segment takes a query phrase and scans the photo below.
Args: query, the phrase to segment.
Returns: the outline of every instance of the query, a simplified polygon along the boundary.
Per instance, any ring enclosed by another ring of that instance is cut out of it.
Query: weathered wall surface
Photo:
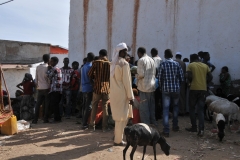
[[[218,83],[218,77],[221,67],[228,66],[233,79],[240,79],[240,74],[237,73],[240,69],[239,59],[240,55],[240,28],[239,30],[240,22],[240,1],[238,0],[173,0],[83,0],[71,0],[69,34],[69,57],[71,61],[77,60],[81,63],[83,58],[88,52],[92,52],[98,55],[99,50],[103,48],[107,49],[110,54],[113,50],[114,46],[123,41],[132,47],[132,55],[137,58],[136,49],[141,46],[146,47],[148,54],[153,46],[159,49],[159,56],[163,57],[163,53],[165,49],[170,48],[174,53],[178,51],[182,52],[183,58],[187,57],[191,54],[200,51],[208,51],[211,55],[211,62],[218,68],[213,72],[214,78],[214,83]]]
[[[14,64],[12,63],[19,64],[27,64],[32,63],[32,64],[43,61],[42,60],[43,53],[44,54],[49,54],[50,52],[50,44],[35,43],[23,42],[14,41],[0,40],[0,63],[5,63]]]
[[[16,87],[17,85],[17,84],[21,83],[24,77],[25,73],[30,73],[30,70],[28,69],[20,70],[12,69],[8,69],[10,70],[5,70],[3,71],[6,82],[10,96],[11,98],[15,98],[15,94],[16,90],[20,90]],[[4,85],[1,86],[4,88]],[[34,73],[33,76],[35,77]]]

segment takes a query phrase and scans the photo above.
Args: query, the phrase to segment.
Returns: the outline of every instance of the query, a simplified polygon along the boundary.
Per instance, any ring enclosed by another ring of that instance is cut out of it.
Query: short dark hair
[[[172,58],[173,56],[171,49],[166,49],[164,53],[165,57],[168,58]]]
[[[203,51],[199,51],[198,54],[199,57],[202,58],[203,58],[203,54],[204,52]]]
[[[152,48],[151,51],[152,56],[154,56],[158,55],[158,50],[156,48]]]
[[[49,54],[44,54],[42,58],[43,58],[44,63],[45,63],[49,62],[50,56]]]
[[[107,56],[107,50],[103,49],[102,48],[99,52],[99,55],[102,56]]]
[[[54,57],[56,56],[52,57],[51,56],[51,60],[52,60],[57,63],[59,62],[59,61],[58,57]]]
[[[93,61],[95,56],[92,52],[89,52],[87,55],[87,60],[89,61]]]
[[[189,59],[188,58],[184,58],[183,61],[184,62],[189,62]]]
[[[138,53],[145,54],[146,53],[146,49],[143,47],[139,47],[137,51]]]
[[[132,57],[128,54],[125,56],[130,58]]]
[[[203,58],[208,55],[209,55],[209,52],[203,52],[202,55]]]
[[[66,57],[62,60],[68,59],[69,61],[69,59],[70,58]]]
[[[225,70],[227,71],[225,72],[228,72],[228,68],[229,67],[225,66],[221,68]]]
[[[71,63],[73,64],[71,65],[79,65],[79,62],[75,61]]]
[[[182,57],[182,55],[178,54],[177,53],[175,57],[181,59]]]
[[[194,62],[193,61],[199,60],[198,54],[194,54],[196,53],[190,55],[190,62]]]
[[[98,60],[99,58],[99,56],[95,56],[94,60]]]
[[[87,61],[87,57],[86,56],[83,60],[83,62],[86,62]]]

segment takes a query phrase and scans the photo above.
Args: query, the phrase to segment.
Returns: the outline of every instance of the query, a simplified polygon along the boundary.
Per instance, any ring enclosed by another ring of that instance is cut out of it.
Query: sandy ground
[[[88,130],[84,131],[80,129],[80,125],[76,123],[76,119],[73,118],[69,120],[64,119],[62,123],[54,124],[44,124],[40,122],[25,132],[21,132],[16,135],[8,136],[0,135],[0,160],[8,160],[60,160],[78,159],[85,160],[113,160],[122,159],[123,151],[124,147],[114,147],[112,139],[114,134],[112,130],[104,133],[97,129],[95,133]],[[206,123],[206,127],[205,136],[202,138],[198,138],[195,133],[187,133],[184,128],[190,126],[188,117],[179,117],[179,125],[181,129],[179,132],[171,132],[169,138],[166,138],[168,143],[171,145],[170,156],[165,156],[161,150],[159,144],[157,147],[157,159],[172,160],[178,160],[182,159],[187,160],[195,160],[199,159],[214,160],[219,160],[240,159],[240,134],[234,133],[226,130],[226,135],[223,142],[219,142],[216,135],[210,132],[212,128],[212,124]],[[152,147],[148,146],[146,151],[145,160],[154,160]],[[138,147],[134,155],[134,160],[142,159],[142,153],[143,147]],[[130,146],[126,156],[128,160],[132,148]],[[161,120],[159,122],[159,128],[162,129]]]

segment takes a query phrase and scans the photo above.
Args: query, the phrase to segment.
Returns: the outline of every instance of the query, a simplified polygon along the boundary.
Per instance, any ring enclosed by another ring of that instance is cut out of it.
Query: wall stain
[[[135,0],[134,3],[134,16],[133,14],[134,18],[133,23],[133,27],[132,40],[133,38],[132,43],[132,56],[135,57],[136,47],[137,30],[138,15],[140,3],[140,0]]]
[[[166,4],[166,8],[168,4],[168,0],[165,0]]]
[[[113,8],[114,0],[108,0],[107,3],[107,17],[108,15],[107,19],[108,23],[107,21],[107,33],[108,49],[108,53],[113,53],[111,52],[112,48],[112,22]]]
[[[177,44],[177,38],[176,34],[177,30],[177,19],[178,15],[177,17],[178,13],[178,0],[174,0],[174,14],[173,29],[173,51],[175,51]]]
[[[83,1],[83,5],[84,15],[83,13],[84,18],[83,16],[84,22],[84,29],[83,33],[84,41],[84,55],[86,55],[86,51],[87,41],[87,22],[88,12],[89,0],[85,0]]]
[[[199,0],[198,4],[199,2],[199,8],[198,6],[199,10],[199,12],[198,19],[199,17],[198,23],[199,21],[198,30],[198,34],[197,43],[198,41],[197,46],[200,51],[201,49],[200,48],[201,44],[200,46],[201,42],[201,39],[200,41],[201,37],[201,31],[202,17],[202,12],[204,12],[203,8],[204,4],[203,0]]]

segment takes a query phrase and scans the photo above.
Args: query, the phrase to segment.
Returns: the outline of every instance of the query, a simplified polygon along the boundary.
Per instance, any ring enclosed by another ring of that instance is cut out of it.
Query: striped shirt
[[[166,61],[162,62],[160,65],[159,70],[158,68],[158,73],[157,77],[159,81],[160,85],[160,86],[164,92],[179,92],[180,88],[180,83],[184,81],[184,78],[183,71],[179,63],[170,59],[166,59]]]
[[[100,59],[102,60],[97,60],[92,63],[92,66],[88,73],[88,75],[90,78],[90,79],[94,80],[93,91],[94,93],[99,94],[109,94],[110,90],[110,62],[106,59]]]
[[[62,92],[62,74],[60,69],[56,66],[54,67],[53,67],[47,71],[47,77],[49,78],[50,82],[50,93],[53,92]]]

